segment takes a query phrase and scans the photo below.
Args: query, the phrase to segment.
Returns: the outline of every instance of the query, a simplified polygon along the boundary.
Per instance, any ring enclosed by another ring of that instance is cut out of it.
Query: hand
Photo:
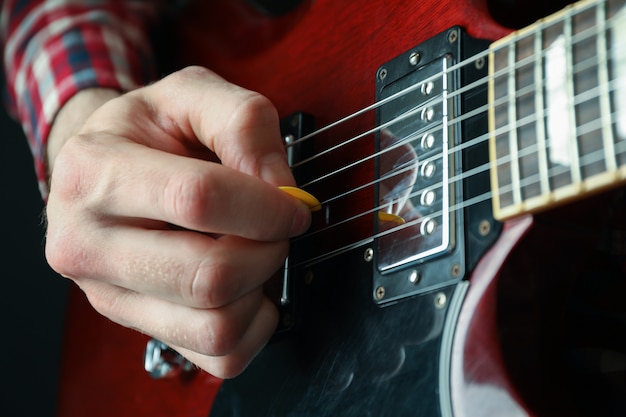
[[[164,341],[207,372],[225,379],[239,374],[273,334],[278,319],[275,307],[262,293],[263,283],[279,269],[288,252],[288,238],[307,230],[311,215],[306,205],[278,190],[278,185],[294,185],[280,136],[276,111],[266,98],[233,85],[205,69],[193,67],[171,75],[161,81],[106,102],[91,115],[78,134],[70,138],[50,160],[53,167],[47,211],[48,223],[46,254],[51,267],[78,284],[96,310],[116,322]],[[54,131],[64,130],[55,124]]]

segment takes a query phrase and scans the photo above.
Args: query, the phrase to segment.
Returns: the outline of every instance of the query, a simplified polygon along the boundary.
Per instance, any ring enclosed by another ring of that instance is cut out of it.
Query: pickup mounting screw
[[[410,273],[409,278],[409,282],[414,285],[418,284],[420,282],[421,278],[421,276],[417,270],[414,270]]]
[[[385,295],[385,290],[384,286],[380,286],[376,289],[375,294],[375,296],[377,300],[381,300]]]
[[[491,227],[491,225],[489,221],[488,220],[484,220],[480,222],[479,227],[479,234],[484,237],[488,235],[490,231]]]
[[[435,307],[440,309],[445,307],[447,300],[447,298],[445,294],[443,293],[437,293],[439,294],[435,295],[434,301]]]
[[[417,65],[420,61],[421,60],[421,56],[418,52],[414,52],[410,54],[409,59],[409,63],[413,66]]]
[[[366,262],[370,262],[374,259],[373,258],[374,253],[372,248],[367,248],[364,253],[364,259]]]
[[[450,43],[454,43],[457,41],[458,37],[458,33],[456,29],[452,29],[448,34],[448,42]]]
[[[484,68],[485,64],[485,58],[483,57],[479,57],[475,62],[475,68],[478,70],[480,70]]]

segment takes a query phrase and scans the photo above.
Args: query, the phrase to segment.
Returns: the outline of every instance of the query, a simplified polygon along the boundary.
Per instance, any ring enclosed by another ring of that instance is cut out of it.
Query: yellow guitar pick
[[[307,192],[299,188],[291,186],[279,186],[279,189],[283,191],[293,197],[303,202],[309,207],[311,211],[317,211],[321,209],[321,203],[314,196]]]
[[[378,213],[378,217],[379,221],[386,222],[392,222],[400,224],[404,224],[406,223],[405,219],[400,216],[393,214],[385,212],[379,211]]]

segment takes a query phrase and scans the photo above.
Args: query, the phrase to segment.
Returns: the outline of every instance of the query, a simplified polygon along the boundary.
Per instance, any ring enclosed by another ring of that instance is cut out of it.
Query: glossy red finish
[[[183,16],[181,30],[186,41],[176,45],[178,60],[182,65],[197,64],[213,69],[230,81],[262,93],[272,100],[281,115],[287,115],[298,110],[315,115],[319,127],[373,103],[375,96],[374,79],[378,66],[453,25],[462,25],[474,38],[497,39],[509,32],[490,19],[483,0],[460,0],[386,1],[378,0],[341,2],[329,0],[307,1],[291,15],[272,21],[240,6],[227,5],[227,1],[197,2],[199,10],[192,9]],[[224,14],[225,8],[236,13]]]
[[[298,110],[316,115],[318,125],[324,125],[374,102],[374,77],[381,64],[451,26],[460,24],[474,37],[497,39],[509,32],[489,18],[483,0],[431,0],[411,1],[355,0],[347,2],[329,0],[307,1],[294,12],[276,19],[265,17],[238,2],[226,0],[205,2],[181,16],[181,26],[172,30],[178,37],[175,42],[177,66],[197,64],[211,68],[230,81],[260,92],[272,100],[282,117]],[[78,290],[73,290],[68,315],[58,412],[59,416],[207,416],[219,381],[201,372],[186,379],[152,380],[143,369],[143,351],[147,337],[112,323],[95,313]],[[494,341],[486,337],[485,344],[490,345]],[[482,380],[485,376],[476,373],[475,378]]]
[[[457,323],[451,360],[451,387],[455,416],[499,415],[530,416],[566,416],[609,415],[615,413],[611,389],[618,398],[623,398],[623,375],[612,375],[613,380],[622,382],[612,386],[606,383],[602,373],[584,372],[585,367],[579,351],[590,348],[611,350],[622,344],[612,340],[615,327],[610,315],[623,310],[623,301],[616,301],[614,293],[623,291],[626,270],[620,260],[624,259],[624,216],[626,212],[621,191],[607,193],[549,212],[508,222],[494,247],[483,256],[471,275],[469,288]],[[594,218],[593,227],[581,227]],[[605,239],[608,235],[615,236],[610,242]]]
[[[528,216],[507,223],[496,245],[485,254],[472,274],[470,286],[457,322],[451,361],[451,391],[455,416],[466,417],[481,415],[513,415],[517,416],[530,415],[504,369],[504,361],[500,350],[499,333],[497,322],[497,290],[499,273],[514,247],[519,244],[532,225],[532,217]]]

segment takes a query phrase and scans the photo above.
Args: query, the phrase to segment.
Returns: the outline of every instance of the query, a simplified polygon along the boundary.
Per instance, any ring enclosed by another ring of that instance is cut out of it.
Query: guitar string
[[[419,217],[400,226],[386,230],[344,245],[298,262],[292,266],[296,268],[303,266],[309,267],[317,263],[358,247],[372,242],[387,235],[401,231],[410,227],[414,227],[423,221],[423,217]],[[451,205],[447,211],[439,211],[430,214],[430,217],[437,218],[444,214],[451,215],[458,210],[462,210],[471,206],[492,199],[492,192],[489,191],[462,201],[463,202]],[[293,244],[341,225],[355,220],[362,216],[372,215],[378,211],[375,208],[343,220],[325,228],[309,232],[292,240]],[[599,150],[591,153],[584,157],[582,163],[585,164],[591,164],[604,160],[603,150]],[[520,183],[520,187],[526,187],[534,184],[540,182],[539,173],[525,178]],[[409,241],[418,239],[424,236],[419,232],[412,234],[410,238],[402,240],[396,244],[390,246],[401,245],[405,245]],[[550,169],[552,175],[567,173],[568,169],[561,166],[555,166]],[[616,145],[616,151],[619,147],[619,153],[626,153],[626,142],[622,141]],[[489,169],[489,162],[484,165],[474,168],[475,173],[481,172]],[[510,184],[499,189],[504,192],[512,191],[513,186]],[[413,192],[410,197],[418,196],[420,192]],[[458,177],[454,180],[458,181]]]
[[[466,173],[460,178],[454,178],[453,181],[459,181],[463,179],[463,177],[467,177],[469,175],[475,175],[475,173]],[[594,130],[598,128],[601,121],[597,120],[597,126],[589,127],[588,126],[587,130]],[[588,157],[584,158],[588,162],[582,161],[583,165],[595,162]],[[557,171],[560,167],[555,167],[552,171],[551,175],[555,175],[559,173]],[[599,158],[596,158],[596,163],[598,160],[602,160],[603,156],[600,150]],[[499,160],[498,163],[504,162],[507,158],[511,159],[507,155],[503,160]],[[528,149],[524,152],[528,153],[532,153],[533,149]],[[490,198],[490,193],[489,195],[485,195],[482,199]],[[374,209],[371,210],[367,210],[369,211],[365,214],[377,211]],[[579,126],[578,129],[582,130],[585,126]],[[568,172],[566,168],[565,169],[561,168],[564,172]],[[611,91],[614,91],[616,89],[613,87],[611,87]],[[453,149],[447,152],[455,152],[455,150]],[[355,217],[361,217],[359,216],[355,216],[352,218],[346,220],[351,220]],[[528,178],[527,182],[532,180],[532,178]],[[416,193],[422,192],[419,189]],[[614,118],[615,114],[610,116]],[[476,139],[480,140],[483,138],[478,138]],[[526,186],[526,184],[522,184],[522,186]],[[392,174],[397,176],[397,173]],[[619,153],[623,152],[621,149]],[[530,123],[528,120],[526,123]],[[483,135],[488,136],[489,134]]]
[[[329,124],[294,141],[285,147],[289,148],[310,140],[331,129],[344,124],[353,119],[376,109],[390,102],[403,97],[420,88],[421,84],[415,84],[396,93]],[[514,32],[506,42],[496,47],[491,46],[485,50],[478,53],[449,67],[444,71],[426,78],[422,83],[435,81],[443,75],[461,70],[464,66],[473,65],[478,59],[486,59],[491,52],[495,53],[517,42],[522,38],[530,36],[535,32],[521,34]],[[470,90],[486,83],[492,78],[497,78],[504,75],[525,65],[534,63],[537,59],[537,55],[533,54],[515,63],[514,67],[506,67],[492,74],[475,81],[471,84],[450,93],[449,98],[453,98]],[[578,42],[582,42],[590,39],[602,32],[609,32],[613,27],[613,18],[610,18],[604,28],[591,27],[572,36],[571,40],[572,46]],[[334,151],[341,147],[349,144],[366,135],[359,134],[317,154],[296,163],[292,166],[295,168],[313,160],[320,156]],[[549,49],[545,49],[539,55],[542,63]],[[546,23],[541,21],[536,24],[541,30],[545,29]],[[590,63],[594,63],[592,58]]]
[[[322,129],[307,136],[309,137],[309,138],[319,134],[321,132],[329,129],[344,122],[356,116],[353,115],[351,116],[343,119],[333,124],[329,125]],[[400,95],[395,95],[397,96],[393,96],[388,100],[384,101],[383,103],[379,102],[375,104],[370,106],[359,113],[357,114],[361,114],[367,111],[370,111],[376,107],[392,100],[396,98]],[[465,178],[469,175],[469,173],[464,173],[464,175],[460,177],[461,178],[456,177],[453,179],[449,180],[449,183],[453,181],[455,181],[453,182],[459,181]],[[476,57],[476,55],[469,60],[466,60],[465,63],[459,63],[458,66],[465,65],[469,62],[471,61],[471,62],[475,61]],[[481,201],[490,198],[491,194],[485,194],[485,195],[481,197]],[[391,175],[399,175],[397,174],[399,173],[395,172],[392,174],[388,175],[384,178],[378,179],[378,182],[387,178]],[[449,153],[457,152],[459,150],[454,148],[453,148],[446,151]],[[366,215],[368,214],[376,211],[376,207],[363,214],[361,215]],[[449,124],[459,123],[459,118],[450,121]],[[342,223],[349,221],[356,217],[360,217],[358,214],[357,216],[353,216],[353,218],[347,219],[341,222]],[[419,86],[415,86],[411,88],[408,90],[412,91],[416,90]],[[361,188],[372,185],[373,184],[366,184],[360,187]],[[375,130],[379,130],[383,128],[379,125]],[[466,143],[464,143],[460,146],[471,146]],[[616,89],[612,86],[610,89],[611,92],[615,90]],[[342,197],[340,196],[336,196],[332,198],[335,199]],[[486,55],[490,51],[486,51],[482,54]],[[458,90],[454,93],[459,94],[460,94],[459,90]],[[421,191],[417,190],[414,194],[418,193]],[[482,113],[485,109],[480,109]],[[366,133],[366,134],[370,134],[374,132],[368,132],[370,133]],[[467,203],[462,203],[465,204],[469,204],[469,202],[465,202]],[[535,59],[534,55],[531,59]],[[482,136],[489,136],[489,134],[488,134]],[[532,179],[528,179],[525,181],[529,181]],[[439,184],[440,188],[443,184]],[[370,240],[376,237],[371,237]],[[405,94],[407,93],[405,92],[400,92]],[[466,89],[470,88],[466,86]],[[483,140],[480,138],[476,138],[481,140]],[[372,158],[376,156],[373,156],[369,158]],[[317,234],[320,231],[316,231]],[[532,122],[531,120],[530,122],[526,122],[528,123]],[[366,135],[360,135],[362,136],[360,137],[364,136]],[[470,174],[475,175],[475,173]],[[306,235],[302,237],[304,238]],[[558,166],[557,168],[554,169],[558,169]],[[409,227],[410,225],[406,226]],[[439,76],[438,74],[437,77]],[[516,128],[518,127],[513,127]]]
[[[328,125],[295,141],[286,147],[294,146],[305,141],[311,140],[315,137],[333,128],[344,124],[354,118],[413,92],[418,89],[425,83],[435,81],[444,75],[474,63],[477,59],[486,57],[489,53],[489,49],[450,67],[445,71],[426,78],[421,84],[416,84],[391,96]],[[357,140],[377,132],[382,128],[389,126],[419,112],[422,107],[411,108],[411,114],[402,114],[386,123],[384,127],[379,126],[356,135],[314,155],[293,164],[291,168],[296,168],[312,161],[323,155],[336,151],[340,148],[348,145]],[[514,66],[504,68],[493,74],[488,75],[447,94],[446,99],[452,99],[471,90],[481,86],[496,78],[507,75],[511,70],[516,70],[537,60],[534,54],[517,62]],[[580,72],[591,67],[596,64],[593,57],[577,64],[572,70]],[[587,40],[601,32],[588,30],[572,38],[580,42]],[[427,102],[430,105],[441,104],[444,99],[437,98]],[[530,91],[516,91],[518,97]],[[448,122],[452,124],[459,121],[458,118]],[[547,52],[543,51],[541,55],[542,61]],[[503,104],[501,102],[494,102],[493,105]],[[622,43],[613,47],[620,47]],[[526,88],[532,89],[532,85]],[[581,35],[586,35],[583,39]]]
[[[364,212],[334,223],[322,229],[315,230],[295,239],[295,241],[306,238],[325,231],[364,216],[377,212],[381,207],[375,207]],[[362,185],[358,189],[354,189],[336,196],[331,199],[339,199],[359,190],[374,185],[379,181],[387,179],[413,169],[413,167],[408,165],[400,169],[392,171],[379,179]],[[490,163],[487,163],[449,179],[448,184],[456,183],[476,174],[490,170]],[[586,166],[600,162],[604,160],[603,148],[582,157],[580,161],[583,168]],[[599,118],[578,127],[580,135],[598,130],[603,125]],[[456,209],[464,208],[478,201],[483,201],[492,197],[491,191],[487,193],[456,205]],[[527,187],[540,181],[539,174],[535,174],[527,177],[519,183],[519,187]],[[548,173],[551,177],[569,172],[569,168],[561,166],[553,166]],[[621,141],[616,144],[615,150],[617,155],[626,154],[626,141]],[[533,154],[536,150],[537,146],[524,148],[518,156],[523,157]],[[495,163],[499,165],[511,160],[509,155],[506,155],[497,159]],[[514,185],[510,184],[499,188],[498,192],[503,193],[511,191]],[[409,197],[414,197],[420,195],[425,189],[415,189]],[[426,189],[442,188],[442,183],[431,185]],[[402,227],[408,227],[415,224],[414,222]],[[473,139],[480,141],[482,138]],[[615,113],[610,117],[616,117]],[[442,214],[434,213],[435,216]],[[373,235],[372,239],[378,237]]]
[[[377,152],[365,158],[353,162],[332,172],[326,173],[302,185],[303,188],[344,171],[366,161],[371,160],[389,151],[396,149],[397,146]],[[367,136],[380,131],[400,121],[419,113],[422,107],[417,106],[383,125],[375,127],[348,140],[350,142]],[[475,109],[470,112],[449,120],[446,127],[448,127],[468,119],[489,109],[490,104],[487,104],[482,107]],[[591,94],[596,93],[598,88],[587,91],[576,97],[576,102],[583,102],[596,97]],[[530,115],[528,120],[518,120],[517,124],[506,127],[511,130],[540,119],[535,116],[535,120]],[[452,97],[462,93],[484,82],[485,78],[473,83],[468,87],[449,93]],[[584,62],[578,64],[575,70],[584,70],[595,64],[591,58]],[[468,146],[467,141],[448,150],[448,153],[453,153],[463,149]],[[517,91],[518,97],[533,92],[532,86]],[[504,97],[494,101],[491,105],[498,106],[507,102],[508,98]],[[428,131],[419,132],[422,134],[433,133],[443,128],[436,127]],[[610,93],[617,88],[612,85],[616,83],[612,79],[610,87]],[[436,100],[427,104],[434,104],[442,103],[443,100],[436,99]],[[346,142],[343,142],[331,148],[334,151]],[[493,134],[500,134],[506,132],[501,131],[497,131]],[[489,139],[489,134],[483,139],[485,140]],[[306,159],[307,162],[316,157]],[[474,141],[468,140],[474,145]],[[443,155],[435,155],[440,157]],[[544,111],[545,114],[549,113]]]
[[[480,202],[488,200],[492,198],[492,192],[490,191],[463,201],[458,204],[452,205],[449,211],[452,213],[457,210],[461,210]],[[604,160],[604,154],[602,149],[590,153],[580,160],[583,164],[590,165]],[[537,173],[527,177],[520,181],[520,187],[528,187],[539,183],[541,179],[540,174]],[[569,169],[562,166],[557,166],[550,168],[550,174],[554,176],[568,173]],[[626,142],[622,141],[616,145],[616,149],[620,152],[626,153]],[[510,192],[514,189],[512,183],[498,189],[499,191],[506,192]],[[398,243],[398,245],[403,244],[410,240],[418,239],[423,236],[418,233],[414,235],[410,238]],[[478,172],[489,169],[489,164],[484,164],[483,166],[474,169]],[[439,211],[433,215],[437,217],[448,212]],[[416,219],[413,223],[419,223],[420,219]],[[416,193],[413,197],[420,194]]]
[[[348,195],[366,188],[374,186],[378,183],[410,171],[414,170],[414,166],[407,163],[400,168],[389,172],[382,177],[325,200],[323,204],[329,203],[335,200],[348,196]],[[452,185],[478,174],[483,173],[490,170],[493,160],[486,163],[449,178],[446,185]],[[585,155],[579,159],[582,167],[593,165],[604,160],[604,149],[599,149]],[[381,205],[370,209],[354,216],[329,225],[326,229],[319,229],[308,234],[321,232],[340,224],[358,217],[374,213],[385,206]],[[582,133],[594,131],[598,130],[602,125],[601,119],[597,119],[580,126],[579,127]],[[443,182],[428,185],[424,188],[416,189],[409,195],[409,198],[418,196],[428,190],[438,189],[443,187]],[[539,174],[535,173],[524,178],[520,183],[520,187],[527,187],[539,183]],[[549,175],[553,177],[570,172],[568,167],[557,165],[549,168]],[[520,151],[518,156],[522,158],[536,153],[536,147],[527,147]],[[616,148],[617,154],[626,153],[626,141],[616,142]],[[495,164],[503,164],[512,160],[508,154],[495,160]],[[502,194],[512,190],[514,184],[508,184],[497,189]],[[404,190],[413,189],[413,185],[409,185]],[[308,235],[304,235],[296,239],[305,238]]]
[[[355,161],[336,170],[322,175],[302,185],[303,188],[347,170],[363,162],[374,159],[400,147],[405,146],[410,143],[426,134],[434,133],[488,111],[490,104],[486,104],[462,115],[450,120],[447,126],[437,126],[425,131],[416,132],[389,147],[374,153],[365,158]],[[535,123],[538,119],[535,115],[531,115],[524,118],[518,119],[514,125],[501,127],[492,132],[483,134],[446,150],[449,157],[452,154],[481,143],[487,140],[493,135],[497,136],[506,133],[511,130]],[[579,94],[575,99],[574,106],[599,96],[597,93],[599,86]],[[409,117],[420,111],[421,108],[416,109],[412,109],[393,121],[395,122]],[[427,160],[439,160],[443,157],[443,153],[431,154]],[[370,134],[389,126],[391,126],[387,123],[374,129],[367,131],[366,134]],[[493,102],[494,107],[508,100],[507,98],[502,98]],[[612,80],[609,87],[609,91],[613,92],[617,87],[614,85],[616,81]],[[541,148],[536,144],[525,148],[537,151]],[[511,157],[504,159],[501,163],[507,163],[511,161]],[[329,202],[334,200],[338,197],[336,196],[322,202]],[[385,181],[388,177],[378,179],[378,181]],[[578,126],[579,131],[583,126]],[[522,93],[526,94],[526,90]]]
[[[318,261],[325,259],[329,256],[351,249],[351,248],[365,243],[389,233],[401,230],[397,228],[391,231],[372,236],[370,238],[335,249],[326,253],[299,263],[297,266],[305,262],[309,264],[317,259]],[[464,201],[451,207],[451,211],[462,209],[471,205],[490,199],[492,196],[491,191]],[[376,212],[378,208],[374,208],[360,214],[336,223],[322,230],[317,230],[301,238],[309,237],[358,218]],[[583,166],[603,161],[604,157],[603,150],[601,149],[587,155],[580,160]],[[462,180],[467,174],[472,175],[485,171],[489,169],[489,162],[463,174],[450,179],[450,183]],[[539,175],[537,174],[523,179],[520,184],[521,187],[526,187],[540,180]],[[568,168],[560,166],[556,166],[550,169],[550,175],[554,176],[568,172]],[[591,131],[595,130],[601,125],[601,121],[597,120],[581,127]],[[619,153],[626,153],[626,142],[617,143],[616,150]],[[419,218],[401,227],[404,228],[414,226],[422,220]],[[511,184],[500,188],[500,192],[506,192],[511,190],[513,186]],[[423,190],[415,190],[410,197],[414,197],[420,194]],[[532,150],[527,149],[523,151],[521,156],[532,153]],[[419,238],[421,234],[415,234],[410,240]],[[430,213],[435,217],[439,216],[443,213]],[[503,157],[496,161],[499,163],[508,157]],[[406,238],[403,243],[407,242]]]
[[[594,152],[586,155],[581,160],[581,171],[587,165],[599,162],[605,162],[604,147]],[[603,125],[599,119],[585,125],[577,126],[577,134],[581,136],[600,129]],[[559,166],[555,166],[549,171],[549,176],[553,176],[570,173],[569,168]],[[594,91],[586,91],[575,98],[579,103],[597,97]],[[518,185],[522,188],[540,180],[538,173],[532,176],[526,178]],[[621,154],[626,152],[626,142],[623,141],[615,144],[616,159]],[[491,197],[491,192],[473,199],[477,201],[483,201]],[[501,187],[499,191],[506,192],[512,189],[514,185],[510,184],[505,187]],[[615,120],[619,115],[616,113],[609,115],[609,120]],[[461,207],[476,203],[473,201],[464,201]],[[529,149],[521,151],[531,155],[535,150]],[[403,240],[400,244],[406,244],[408,240]],[[609,92],[613,92],[616,88],[611,87]],[[420,238],[417,234],[413,239]],[[488,170],[488,163],[484,167]],[[452,206],[455,210],[458,206]],[[497,159],[496,163],[502,162]],[[612,86],[616,81],[612,81]],[[505,157],[504,160],[511,158]],[[521,157],[525,155],[517,155]],[[451,179],[456,181],[456,178]],[[417,194],[421,193],[418,190]],[[475,171],[481,171],[480,169]]]

